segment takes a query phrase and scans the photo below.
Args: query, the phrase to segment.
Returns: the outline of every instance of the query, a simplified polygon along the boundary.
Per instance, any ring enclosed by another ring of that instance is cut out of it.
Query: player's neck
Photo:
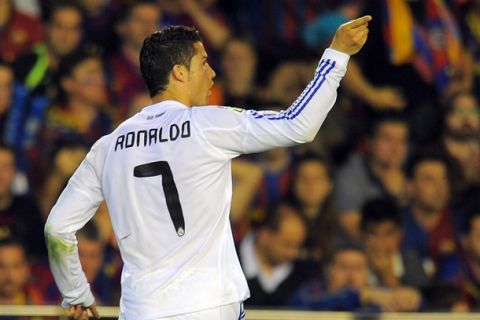
[[[153,104],[158,103],[169,100],[177,101],[189,107],[191,106],[190,100],[187,95],[182,92],[179,92],[179,90],[172,90],[171,88],[167,88],[167,89],[153,97],[152,100]]]

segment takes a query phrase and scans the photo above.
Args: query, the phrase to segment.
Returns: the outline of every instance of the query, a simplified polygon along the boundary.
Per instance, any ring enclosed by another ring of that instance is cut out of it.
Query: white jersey
[[[229,220],[232,192],[231,159],[243,153],[251,153],[308,142],[313,139],[336,99],[336,90],[345,72],[349,56],[331,49],[327,49],[316,71],[314,78],[294,104],[283,112],[256,112],[216,106],[188,107],[176,101],[164,101],[147,107],[123,123],[112,133],[100,139],[92,148],[69,182],[49,216],[45,230],[49,249],[51,268],[64,299],[63,306],[79,304],[90,305],[94,301],[78,259],[75,234],[93,215],[100,203],[105,200],[108,206],[113,227],[124,263],[120,308],[126,319],[151,319],[202,310],[241,301],[249,297],[249,290],[235,251]]]

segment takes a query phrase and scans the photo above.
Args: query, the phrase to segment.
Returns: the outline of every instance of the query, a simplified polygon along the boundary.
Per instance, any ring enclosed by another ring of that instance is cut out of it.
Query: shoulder
[[[216,113],[221,114],[223,113],[228,114],[228,112],[231,112],[237,114],[241,114],[248,111],[242,108],[226,106],[216,105],[207,105],[205,106],[195,106],[191,107],[192,112],[197,113]]]
[[[194,124],[201,127],[210,128],[230,128],[232,129],[240,124],[242,120],[248,111],[244,109],[231,107],[221,106],[207,106],[197,107],[195,106],[191,108],[192,121],[194,119]]]
[[[100,137],[93,145],[90,151],[92,152],[96,152],[100,149],[102,149],[108,144],[111,139],[112,133],[109,134],[101,137]]]
[[[110,144],[112,134],[108,134],[108,135],[103,136],[96,141],[91,148],[87,154],[85,159],[89,162],[96,167],[102,166]]]

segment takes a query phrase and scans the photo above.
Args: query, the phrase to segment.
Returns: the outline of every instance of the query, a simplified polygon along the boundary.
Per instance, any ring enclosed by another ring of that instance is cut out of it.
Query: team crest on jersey
[[[229,107],[223,106],[221,107],[225,109],[225,110],[241,113],[244,111],[245,111],[245,109],[237,107]]]

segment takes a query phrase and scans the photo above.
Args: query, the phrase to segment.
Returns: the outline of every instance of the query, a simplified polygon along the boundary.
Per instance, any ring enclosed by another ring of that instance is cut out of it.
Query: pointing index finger
[[[373,19],[372,18],[370,15],[366,15],[366,16],[361,17],[351,21],[347,23],[347,25],[349,29],[353,29],[364,25]]]

